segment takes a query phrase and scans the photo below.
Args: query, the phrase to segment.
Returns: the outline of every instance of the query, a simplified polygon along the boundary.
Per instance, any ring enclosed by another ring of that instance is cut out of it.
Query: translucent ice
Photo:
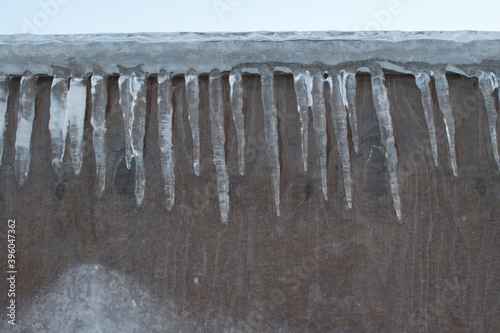
[[[7,101],[9,92],[8,87],[9,79],[4,75],[0,73],[0,167],[2,163],[3,149],[3,144],[5,128],[6,123]]]
[[[107,88],[107,78],[98,74],[94,74],[91,79],[92,109],[91,124],[93,128],[93,146],[95,155],[96,167],[96,172],[99,189],[99,193],[103,193],[105,189],[106,171],[106,155],[104,147],[104,143],[106,130],[106,120]]]
[[[171,78],[171,74],[164,71],[161,71],[158,76],[158,119],[159,141],[161,156],[161,162],[163,178],[165,183],[165,193],[167,197],[167,206],[168,210],[171,210],[173,206],[175,198],[175,178],[174,165],[175,167],[172,134],[172,126],[173,104],[172,105],[173,87]]]
[[[340,73],[341,84],[340,85],[342,100],[344,104],[348,111],[353,143],[355,152],[358,153],[359,149],[359,142],[357,124],[356,97],[356,91],[357,87],[356,74],[351,72],[347,72],[343,70]]]
[[[240,175],[244,175],[245,163],[245,138],[244,125],[243,102],[243,89],[242,74],[240,70],[233,70],[230,74],[229,78],[230,88],[230,96],[233,120],[235,124],[237,134],[238,148],[238,153],[239,169]]]
[[[199,117],[199,87],[198,76],[196,72],[192,69],[185,74],[186,95],[188,106],[189,121],[192,133],[193,143],[193,161],[195,173],[198,177],[200,174],[200,133],[198,121]]]
[[[64,75],[59,74],[56,72],[53,78],[51,90],[51,101],[50,112],[49,129],[51,136],[52,162],[54,170],[58,176],[62,176],[62,165],[65,149],[65,145],[69,123],[69,119],[67,114],[68,100],[67,102],[68,88],[68,77]]]
[[[437,71],[431,73],[435,80],[435,84],[437,92],[438,101],[441,112],[443,114],[448,140],[450,155],[452,169],[454,176],[457,176],[457,169],[455,147],[455,122],[453,114],[452,107],[450,102],[449,89],[448,82],[444,71]]]
[[[327,183],[327,145],[326,122],[326,110],[324,98],[324,82],[323,73],[317,71],[312,76],[313,83],[312,86],[312,100],[313,126],[317,136],[316,142],[319,155],[323,195],[325,200],[328,200]]]
[[[33,122],[35,114],[35,106],[36,86],[37,78],[31,73],[27,71],[24,74],[21,79],[20,92],[20,97],[17,126],[15,147],[16,151],[15,156],[15,164],[14,164],[16,176],[19,184],[23,185],[27,178],[29,170],[31,156],[30,149],[33,126]]]
[[[496,125],[498,116],[495,105],[495,99],[493,96],[494,91],[498,86],[498,81],[495,74],[490,72],[488,73],[481,71],[478,77],[479,87],[482,94],[484,98],[487,114],[489,125],[489,131],[495,160],[499,169],[500,169],[500,161],[497,140]]]
[[[430,76],[426,73],[420,72],[415,75],[416,84],[421,92],[421,98],[425,116],[426,121],[429,133],[430,142],[434,160],[436,166],[438,166],[438,159],[437,144],[434,119],[433,105],[430,87]]]
[[[81,171],[83,156],[83,137],[87,90],[86,79],[83,77],[71,77],[70,86],[68,94],[68,102],[67,115],[69,122],[70,150],[72,160],[73,168],[75,175],[79,176]]]
[[[352,209],[352,189],[351,170],[350,155],[348,139],[348,135],[346,115],[347,114],[345,100],[343,102],[342,92],[345,80],[344,74],[340,73],[341,74],[330,76],[328,79],[330,90],[333,120],[335,133],[339,154],[341,158],[343,168],[344,184],[348,207]]]
[[[274,83],[274,71],[265,65],[260,69],[261,81],[261,90],[264,113],[264,128],[267,153],[269,158],[273,182],[274,188],[274,193],[277,216],[280,216],[280,166],[279,157],[278,134],[278,126],[277,109],[275,100]]]
[[[119,78],[120,98],[120,103],[122,110],[125,124],[126,154],[127,164],[130,169],[132,157],[135,159],[135,194],[138,205],[142,204],[144,198],[145,184],[145,170],[143,152],[145,129],[146,107],[146,94],[145,73],[138,71],[131,71],[125,70]]]
[[[294,77],[294,86],[296,94],[298,111],[301,124],[301,148],[303,159],[304,171],[308,171],[308,138],[309,116],[309,111],[308,107],[312,105],[312,77],[309,72],[310,71],[304,70],[306,71],[294,71],[293,75]]]
[[[380,67],[374,66],[371,71],[371,78],[374,103],[378,120],[382,143],[385,149],[385,154],[389,173],[391,192],[394,206],[398,219],[401,220],[401,207],[399,193],[399,189],[397,173],[397,168],[398,160],[393,131],[392,120],[390,112],[390,104],[386,87],[385,86],[385,77]]]
[[[222,92],[222,82],[220,70],[213,70],[209,76],[209,95],[210,111],[211,135],[213,150],[213,161],[216,168],[218,196],[222,223],[226,224],[228,222],[229,204],[229,180],[226,166],[225,153],[224,111]]]

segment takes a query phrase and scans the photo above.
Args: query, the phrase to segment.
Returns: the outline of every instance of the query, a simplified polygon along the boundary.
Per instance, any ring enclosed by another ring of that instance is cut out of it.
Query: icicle
[[[120,77],[119,81],[120,93],[120,103],[124,117],[125,129],[127,166],[130,168],[132,158],[135,158],[135,193],[137,204],[141,205],[144,199],[145,183],[145,171],[143,155],[143,150],[145,131],[146,103],[146,90],[145,77],[144,73],[137,71],[128,72],[126,69]]]
[[[430,74],[434,77],[439,105],[442,114],[443,114],[448,140],[449,145],[450,155],[451,164],[454,176],[457,176],[457,169],[455,149],[455,123],[453,115],[452,108],[450,101],[449,92],[449,88],[445,72],[437,71],[439,72],[433,72]]]
[[[167,196],[167,209],[171,210],[174,204],[175,194],[175,189],[174,156],[172,136],[172,124],[173,106],[172,102],[173,88],[170,72],[161,71],[158,76],[158,119],[159,141],[161,153],[161,161],[163,178],[165,183],[165,193]]]
[[[316,132],[317,138],[316,142],[320,161],[321,178],[323,195],[325,200],[328,200],[327,183],[327,145],[326,122],[326,111],[324,99],[324,80],[322,72],[317,72],[312,75],[312,100],[313,126]]]
[[[275,204],[276,208],[277,216],[280,216],[280,166],[279,157],[278,134],[278,122],[274,91],[274,71],[268,67],[263,66],[260,70],[261,80],[261,90],[264,113],[264,128],[267,152],[270,162],[274,187]]]
[[[16,151],[15,156],[15,171],[19,185],[23,185],[27,178],[29,170],[31,156],[30,155],[30,149],[33,126],[33,122],[35,114],[36,78],[33,74],[28,71],[23,74],[21,79],[20,92],[20,101],[19,105],[18,118],[15,147]]]
[[[96,171],[99,188],[99,193],[101,194],[105,191],[106,169],[106,155],[104,147],[104,143],[106,130],[106,121],[107,89],[107,83],[106,78],[98,74],[93,74],[91,81],[92,105],[92,111],[91,122],[93,129],[93,146],[95,154],[96,167]]]
[[[398,162],[397,153],[395,145],[395,139],[393,135],[393,131],[392,120],[390,112],[390,105],[387,90],[385,86],[385,78],[381,68],[378,66],[372,69],[371,74],[372,88],[374,103],[378,120],[382,143],[385,148],[385,154],[388,166],[390,180],[391,192],[394,206],[398,219],[401,220],[401,209],[399,193],[399,188],[397,174],[397,166]]]
[[[353,143],[355,152],[358,153],[359,149],[359,143],[357,125],[356,98],[356,89],[357,87],[356,74],[342,70],[340,73],[341,85],[340,83],[341,95],[343,103],[347,109],[349,114],[349,121],[351,129]]]
[[[296,94],[297,100],[297,106],[300,120],[301,124],[301,147],[304,167],[304,171],[308,172],[308,136],[309,118],[309,114],[308,107],[312,105],[312,77],[308,71],[294,71],[294,86]]]
[[[81,171],[83,156],[83,140],[84,124],[86,105],[86,101],[87,89],[85,77],[72,77],[68,94],[68,105],[67,112],[69,123],[70,151],[72,159],[73,169],[76,176],[79,176]]]
[[[233,120],[235,124],[237,133],[238,147],[238,151],[239,169],[240,175],[244,175],[245,163],[245,138],[244,125],[243,102],[243,89],[242,74],[240,70],[235,70],[231,72],[229,77],[230,89],[230,95],[232,111]]]
[[[69,123],[66,110],[67,110],[68,81],[67,77],[56,72],[54,75],[51,88],[51,101],[50,112],[49,129],[51,136],[52,162],[54,170],[58,176],[62,176],[62,165],[65,149],[65,143],[67,135]]]
[[[495,105],[495,100],[493,96],[494,91],[498,86],[498,82],[496,77],[494,73],[486,73],[481,71],[478,77],[480,91],[484,98],[488,119],[490,136],[495,160],[499,169],[500,169],[500,161],[497,140],[496,125],[498,116]]]
[[[434,118],[433,105],[430,87],[430,76],[426,73],[421,72],[414,75],[417,86],[421,92],[421,98],[425,116],[426,121],[429,133],[430,142],[434,160],[436,168],[438,165],[438,161],[437,142],[436,138]]]
[[[3,149],[3,142],[6,122],[7,102],[9,90],[8,89],[8,85],[9,81],[7,76],[0,74],[0,167],[2,163]]]
[[[347,109],[342,96],[342,92],[345,81],[345,77],[342,73],[335,76],[330,76],[328,80],[330,88],[330,92],[335,135],[338,147],[338,150],[342,161],[344,180],[344,186],[346,194],[347,202],[349,208],[352,208],[352,187],[351,170],[350,155],[348,139],[347,121],[346,119]]]
[[[222,223],[227,224],[228,222],[229,204],[229,180],[226,167],[225,152],[224,114],[222,94],[222,88],[221,75],[219,70],[214,70],[210,73],[209,80],[209,95],[210,111],[211,133],[213,152],[213,161],[216,168],[217,178],[217,184],[219,199],[219,203]]]
[[[188,106],[189,121],[192,133],[193,141],[193,161],[195,173],[198,177],[200,174],[200,134],[198,121],[199,115],[199,87],[198,78],[197,74],[195,70],[191,69],[185,75],[186,94]]]

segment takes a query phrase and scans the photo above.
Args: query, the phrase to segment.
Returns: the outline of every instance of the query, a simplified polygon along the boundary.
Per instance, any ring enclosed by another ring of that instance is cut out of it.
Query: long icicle
[[[493,96],[494,90],[498,88],[498,82],[495,74],[490,72],[491,73],[486,73],[481,71],[478,77],[480,91],[483,96],[485,103],[486,109],[489,125],[489,131],[495,160],[498,167],[500,170],[500,159],[499,155],[497,139],[496,126],[498,116],[495,105],[495,100]]]
[[[324,82],[323,73],[317,71],[312,76],[312,100],[313,126],[315,130],[317,138],[316,141],[320,162],[320,166],[322,186],[322,190],[325,200],[328,200],[327,181],[327,144],[326,121],[326,110],[324,98]]]
[[[457,174],[457,166],[455,148],[455,122],[451,105],[449,93],[449,87],[445,72],[443,71],[438,71],[430,73],[434,77],[438,100],[440,110],[443,115],[447,134],[449,147],[451,164],[453,173],[456,178]]]
[[[133,79],[132,74],[128,73],[129,70],[125,69],[122,69],[122,73],[120,76],[118,81],[120,94],[119,102],[120,106],[121,106],[124,124],[125,146],[125,153],[126,163],[127,169],[130,169],[133,156],[132,141],[132,135],[131,137],[133,122],[133,109],[132,111],[133,98],[132,81]]]
[[[373,97],[380,130],[382,143],[385,148],[385,154],[389,173],[391,192],[393,200],[393,204],[396,212],[397,218],[401,221],[401,209],[397,171],[398,158],[395,143],[395,139],[393,133],[392,118],[390,112],[390,102],[389,102],[387,89],[385,85],[385,78],[383,72],[379,66],[374,66],[371,71],[371,76]]]
[[[293,71],[294,81],[294,88],[296,93],[297,103],[297,107],[301,124],[301,147],[302,155],[303,159],[304,171],[308,172],[308,139],[309,117],[309,106],[312,106],[312,77],[308,71]]]
[[[240,70],[233,70],[230,74],[229,78],[230,88],[230,99],[231,103],[232,113],[233,120],[235,124],[237,134],[238,148],[238,157],[239,171],[240,175],[244,175],[245,165],[245,136],[244,125],[243,102],[243,94],[244,92],[243,87],[242,74]]]
[[[227,224],[228,222],[229,204],[229,179],[227,171],[225,155],[225,142],[224,119],[224,112],[222,94],[222,82],[220,70],[213,70],[209,76],[209,97],[210,111],[211,135],[213,150],[213,161],[216,168],[217,180],[217,184],[219,200],[220,211],[222,223]]]
[[[31,157],[30,147],[33,127],[33,123],[35,115],[35,102],[37,78],[31,73],[28,71],[23,74],[21,79],[20,94],[20,98],[16,136],[15,149],[16,150],[14,163],[15,171],[19,185],[24,185],[28,175]]]
[[[436,168],[438,165],[438,159],[437,142],[435,128],[433,107],[433,103],[431,94],[430,83],[430,75],[424,72],[420,72],[415,75],[415,82],[421,93],[421,98],[425,117],[428,129],[432,152]]]
[[[359,146],[358,129],[357,122],[356,99],[357,87],[356,74],[351,72],[347,72],[343,70],[340,73],[341,84],[340,85],[342,100],[345,107],[348,110],[350,127],[351,129],[352,137],[355,153],[359,153]]]
[[[186,94],[188,105],[188,116],[190,125],[192,133],[193,143],[193,162],[195,173],[198,177],[200,174],[200,144],[199,115],[199,88],[198,75],[194,69],[190,69],[185,75]]]
[[[8,87],[9,81],[8,77],[3,74],[0,74],[0,167],[2,163],[3,150],[4,144],[4,135],[6,124],[7,103],[9,91]]]
[[[280,216],[280,166],[279,157],[278,134],[278,126],[277,109],[275,100],[274,83],[274,71],[265,65],[260,68],[261,82],[261,92],[264,111],[264,129],[267,152],[270,163],[274,188],[275,203],[277,216]]]
[[[68,110],[67,108],[69,124],[70,150],[72,161],[73,169],[76,176],[80,176],[83,158],[83,145],[84,123],[86,106],[87,86],[85,77],[78,76],[71,78],[68,95]]]
[[[53,168],[56,174],[60,177],[62,174],[62,164],[64,156],[66,139],[69,125],[69,121],[67,113],[68,77],[60,72],[55,70],[51,88],[51,98],[49,128],[51,139],[52,161]]]
[[[138,205],[141,205],[144,199],[145,185],[145,171],[143,151],[145,131],[146,105],[146,89],[145,76],[144,72],[127,69],[123,69],[119,80],[120,94],[120,103],[124,117],[125,129],[127,161],[130,169],[132,158],[135,160],[135,196]]]
[[[163,179],[165,183],[164,189],[167,197],[167,209],[171,210],[173,207],[175,199],[175,178],[174,165],[175,167],[173,144],[172,138],[173,134],[172,124],[173,110],[173,104],[172,100],[173,96],[173,88],[171,74],[165,71],[161,71],[158,76],[158,119],[159,141],[161,156],[161,162]]]
[[[92,109],[91,124],[93,128],[93,143],[96,165],[96,173],[99,191],[99,196],[105,191],[106,172],[106,155],[104,146],[106,129],[106,116],[107,94],[107,79],[102,75],[94,74],[91,79]]]
[[[347,113],[346,107],[342,97],[342,87],[344,83],[344,74],[341,73],[337,75],[331,75],[328,79],[330,91],[334,127],[338,150],[341,158],[343,168],[344,186],[347,200],[348,208],[352,208],[352,190],[351,167],[349,146],[348,137],[347,121],[346,117]]]

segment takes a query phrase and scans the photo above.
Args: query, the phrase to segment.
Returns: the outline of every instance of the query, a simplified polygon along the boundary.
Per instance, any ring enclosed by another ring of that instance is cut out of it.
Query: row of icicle
[[[359,151],[356,109],[356,72],[343,70],[331,72],[324,78],[325,70],[293,70],[298,111],[301,124],[301,144],[304,170],[308,172],[308,142],[309,108],[312,112],[313,126],[317,137],[316,144],[318,150],[324,199],[328,200],[327,177],[327,143],[324,81],[328,82],[335,136],[342,163],[345,193],[348,207],[352,208],[352,188],[350,154],[347,124],[349,120],[355,154]],[[52,165],[57,175],[61,176],[67,135],[70,139],[70,151],[74,173],[78,176],[81,171],[83,155],[82,147],[87,93],[87,77],[55,74],[52,83],[49,129],[52,147]],[[123,69],[119,78],[120,104],[123,114],[125,137],[126,164],[129,169],[135,159],[135,195],[138,205],[143,203],[146,179],[143,153],[146,112],[146,74],[138,69]],[[416,84],[420,90],[435,165],[439,166],[430,79],[434,78],[439,105],[446,128],[453,174],[457,177],[457,168],[455,150],[455,125],[445,70],[415,73]],[[225,139],[221,72],[214,69],[209,76],[209,99],[213,161],[216,169],[220,211],[222,222],[227,224],[229,211],[229,180],[224,151]],[[397,218],[401,220],[401,209],[397,171],[398,162],[389,101],[384,74],[380,66],[374,64],[370,69],[374,103],[389,173],[391,193]],[[172,138],[173,90],[171,73],[161,71],[158,75],[158,99],[159,143],[161,154],[162,175],[164,179],[167,209],[173,209],[175,195],[174,148]],[[37,76],[27,71],[21,78],[14,166],[18,184],[23,185],[28,177],[31,139],[34,118]],[[280,169],[278,141],[278,117],[274,88],[274,69],[265,65],[259,65],[264,117],[265,144],[271,168],[276,214],[280,216]],[[93,143],[99,192],[104,193],[106,174],[106,154],[104,146],[106,127],[107,77],[94,73],[91,78]],[[244,129],[242,69],[234,69],[229,76],[231,110],[237,133],[238,151],[238,168],[241,175],[245,173],[245,134]],[[200,175],[199,90],[198,75],[195,70],[189,70],[185,75],[185,83],[189,120],[193,141],[193,165],[195,174]],[[485,102],[494,157],[500,170],[496,129],[497,115],[494,94],[499,84],[499,78],[492,72],[478,71],[476,76]],[[3,75],[0,79],[0,164],[3,151],[3,144],[7,107],[9,78]]]

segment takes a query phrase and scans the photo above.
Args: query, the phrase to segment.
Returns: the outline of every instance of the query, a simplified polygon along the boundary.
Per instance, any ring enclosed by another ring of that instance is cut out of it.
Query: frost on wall
[[[455,140],[455,117],[450,95],[447,73],[455,73],[477,78],[480,92],[484,99],[488,119],[491,150],[496,163],[500,170],[500,162],[496,126],[498,118],[497,102],[499,80],[497,63],[473,63],[468,59],[468,65],[417,62],[410,59],[395,61],[373,58],[340,62],[330,66],[321,62],[324,50],[316,48],[317,55],[312,52],[305,55],[303,63],[280,61],[241,62],[234,65],[236,56],[232,56],[230,67],[222,60],[222,65],[207,70],[207,62],[185,64],[184,57],[180,60],[186,66],[181,70],[170,69],[166,60],[159,71],[146,71],[147,63],[135,67],[116,64],[119,74],[96,65],[89,72],[73,66],[63,67],[53,64],[49,129],[51,139],[52,165],[59,178],[64,174],[63,161],[67,139],[74,173],[80,175],[83,161],[83,138],[85,111],[90,110],[98,192],[102,195],[106,188],[106,127],[107,81],[109,77],[119,75],[119,101],[123,118],[124,143],[127,169],[135,165],[135,195],[138,206],[142,204],[147,196],[144,151],[146,121],[147,79],[152,78],[158,83],[157,100],[159,147],[166,207],[171,211],[175,205],[175,150],[187,142],[175,142],[172,132],[176,111],[173,100],[173,78],[177,75],[185,86],[189,127],[192,149],[192,163],[195,175],[202,176],[200,134],[200,99],[200,76],[209,74],[208,97],[212,155],[216,174],[220,216],[223,223],[230,223],[231,181],[228,171],[225,119],[232,121],[236,132],[237,152],[237,170],[242,177],[246,169],[246,143],[249,134],[245,132],[245,121],[252,110],[245,107],[244,77],[247,73],[260,75],[263,116],[264,122],[260,126],[265,146],[276,215],[280,215],[281,168],[280,161],[280,128],[279,107],[276,102],[275,79],[276,72],[292,74],[299,118],[301,159],[304,172],[309,173],[309,135],[314,135],[322,191],[325,200],[329,200],[331,193],[327,185],[332,166],[328,164],[328,139],[333,138],[341,160],[343,186],[347,209],[357,207],[353,201],[352,156],[359,152],[359,142],[356,98],[358,73],[370,74],[374,105],[388,173],[392,205],[397,219],[401,219],[405,209],[400,200],[397,139],[391,114],[390,93],[385,84],[385,70],[415,75],[415,85],[419,88],[434,163],[437,168],[439,156],[436,133],[434,104],[438,106],[439,114],[445,124],[451,173],[458,178],[460,167],[457,163]],[[33,125],[37,73],[26,71],[21,77],[20,96],[17,119],[15,170],[18,182],[22,186],[29,175],[31,133]],[[9,94],[8,83],[11,75],[0,67],[0,135],[0,162],[2,155],[7,104]],[[226,80],[230,88],[229,103],[225,108],[222,87]],[[258,47],[280,40],[270,35],[262,37]],[[405,35],[390,35],[392,41],[404,41]],[[327,119],[333,119],[332,133],[327,133]],[[289,42],[303,38],[298,34],[287,37]],[[241,37],[242,42],[253,42],[254,36]],[[280,57],[286,60],[295,55],[281,52]],[[259,58],[261,54],[248,53],[248,58]],[[204,44],[211,53],[216,44]],[[426,52],[414,56],[422,58],[428,57]],[[311,119],[314,134],[308,133]],[[406,56],[405,50],[397,51]],[[153,62],[158,59],[147,58]]]

